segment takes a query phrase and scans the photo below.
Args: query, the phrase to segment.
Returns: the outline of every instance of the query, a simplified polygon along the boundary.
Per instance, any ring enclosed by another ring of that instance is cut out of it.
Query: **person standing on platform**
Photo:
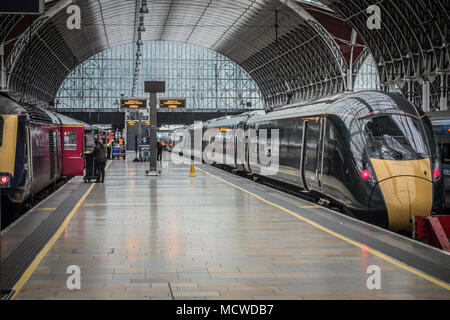
[[[162,145],[160,141],[157,141],[157,161],[162,161],[162,149],[163,149]]]
[[[111,155],[112,147],[113,140],[111,139],[110,139],[107,145],[107,158],[108,160],[111,159]]]
[[[106,156],[106,151],[104,145],[98,140],[96,140],[93,152],[96,174],[97,179],[97,183],[102,182],[100,183],[104,183],[105,174]]]

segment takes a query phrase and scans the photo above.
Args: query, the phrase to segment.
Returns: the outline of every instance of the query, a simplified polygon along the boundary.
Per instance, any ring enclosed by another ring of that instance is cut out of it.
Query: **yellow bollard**
[[[189,177],[196,177],[195,168],[193,162],[190,166],[190,172]]]

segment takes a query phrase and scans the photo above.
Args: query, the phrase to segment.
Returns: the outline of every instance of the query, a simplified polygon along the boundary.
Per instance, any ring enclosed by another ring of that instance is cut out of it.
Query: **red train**
[[[36,193],[55,183],[64,176],[82,176],[84,172],[85,124],[76,120],[20,102],[16,101],[1,93],[0,98],[0,188],[4,196],[11,202],[15,204],[20,204]]]

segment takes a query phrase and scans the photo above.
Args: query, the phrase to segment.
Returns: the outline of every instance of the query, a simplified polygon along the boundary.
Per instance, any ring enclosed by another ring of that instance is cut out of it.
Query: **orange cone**
[[[196,177],[195,168],[193,162],[190,166],[190,172],[189,177]]]

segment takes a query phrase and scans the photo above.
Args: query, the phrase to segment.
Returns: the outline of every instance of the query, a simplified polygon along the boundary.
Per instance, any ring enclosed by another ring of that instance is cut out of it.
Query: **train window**
[[[64,135],[64,149],[67,150],[77,150],[77,132],[65,132]]]
[[[363,131],[367,139],[369,156],[386,160],[412,160],[429,158],[429,154],[426,141],[420,120],[411,117],[400,115],[387,115],[385,116],[380,116],[364,119],[365,123]]]
[[[450,164],[450,136],[446,135],[447,136],[437,136],[437,141],[439,145],[440,156],[442,163],[443,164],[447,165]]]
[[[0,146],[2,146],[3,130],[4,123],[3,118],[0,117]]]
[[[338,132],[334,124],[330,121],[328,121],[328,129],[327,138],[330,140],[338,140]]]

